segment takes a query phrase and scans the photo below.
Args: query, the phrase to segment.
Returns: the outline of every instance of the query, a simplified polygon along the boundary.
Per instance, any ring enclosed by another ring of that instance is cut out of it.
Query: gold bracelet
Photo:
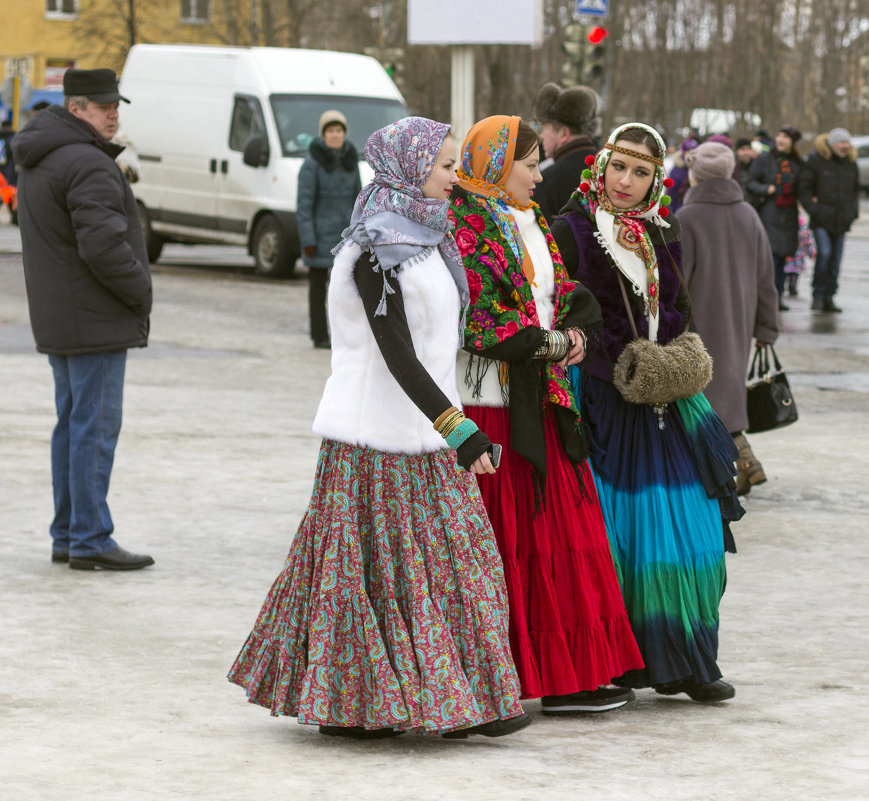
[[[447,417],[438,430],[438,431],[444,438],[459,425],[465,418],[462,412],[456,410]]]
[[[451,406],[440,415],[436,419],[433,424],[434,429],[439,432],[440,428],[449,416],[458,411],[457,407]]]
[[[448,418],[442,427],[440,433],[445,438],[457,428],[467,418],[460,412],[456,412]]]

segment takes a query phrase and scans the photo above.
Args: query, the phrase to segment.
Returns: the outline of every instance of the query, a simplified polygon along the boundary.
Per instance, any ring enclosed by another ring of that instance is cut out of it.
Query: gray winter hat
[[[732,149],[718,142],[706,142],[685,154],[685,160],[690,172],[697,182],[718,178],[730,178],[735,168],[735,158]]]
[[[849,131],[840,127],[838,127],[831,130],[828,137],[828,142],[830,146],[840,143],[850,143],[852,138]]]

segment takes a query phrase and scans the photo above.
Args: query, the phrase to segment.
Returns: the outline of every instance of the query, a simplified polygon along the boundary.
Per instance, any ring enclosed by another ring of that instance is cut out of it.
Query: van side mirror
[[[257,134],[249,137],[244,146],[243,153],[243,162],[247,165],[257,168],[268,165],[270,153],[267,137],[262,134]]]

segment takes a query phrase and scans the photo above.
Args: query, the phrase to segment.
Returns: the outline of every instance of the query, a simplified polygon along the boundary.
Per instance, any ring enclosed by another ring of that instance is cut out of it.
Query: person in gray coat
[[[121,426],[123,389],[127,348],[147,346],[152,295],[150,270],[134,195],[115,160],[123,148],[110,142],[117,130],[119,101],[117,75],[110,69],[68,70],[63,77],[64,107],[53,105],[34,115],[12,142],[19,174],[19,220],[27,297],[37,351],[48,354],[54,380],[57,422],[50,441],[55,515],[51,525],[52,561],[77,569],[134,570],[153,564],[151,556],[128,553],[111,537],[114,527],[106,500],[115,449]]]
[[[355,200],[361,189],[357,151],[347,139],[347,123],[345,115],[336,110],[328,110],[321,115],[319,122],[320,136],[311,142],[308,155],[301,168],[298,180],[297,211],[298,228],[304,263],[309,269],[309,306],[310,336],[316,348],[330,348],[326,309],[326,287],[330,269],[333,263],[332,249],[341,241],[343,231],[348,227]]]
[[[778,335],[777,302],[772,255],[764,227],[751,205],[745,201],[742,188],[732,178],[735,162],[733,151],[721,143],[707,142],[687,154],[690,187],[676,216],[682,228],[683,272],[689,291],[693,316],[699,333],[713,359],[713,379],[704,392],[713,408],[731,433],[739,450],[737,494],[747,494],[751,487],[766,480],[762,466],[755,456],[743,432],[748,426],[746,398],[746,375],[753,336],[757,347],[774,343]]]

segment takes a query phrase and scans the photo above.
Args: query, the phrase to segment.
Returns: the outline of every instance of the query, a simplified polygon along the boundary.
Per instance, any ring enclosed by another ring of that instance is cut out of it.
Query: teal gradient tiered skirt
[[[729,434],[702,394],[667,406],[661,419],[650,406],[626,403],[612,384],[587,376],[582,385],[583,414],[590,431],[590,459],[629,619],[646,667],[627,674],[619,683],[634,687],[655,686],[683,679],[707,684],[722,677],[717,664],[719,607],[726,583],[725,550],[734,550],[728,524],[745,514],[735,495],[734,476],[737,453]]]

